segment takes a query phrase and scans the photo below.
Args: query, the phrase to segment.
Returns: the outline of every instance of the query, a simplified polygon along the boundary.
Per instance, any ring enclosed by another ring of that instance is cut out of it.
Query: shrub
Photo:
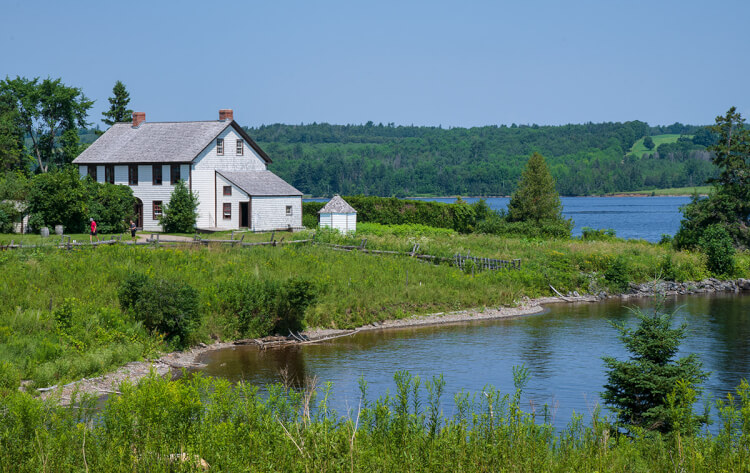
[[[9,393],[13,391],[17,391],[20,385],[21,377],[19,370],[14,367],[13,364],[7,361],[2,361],[0,364],[0,396],[5,393]]]
[[[305,310],[316,300],[320,288],[311,280],[299,277],[294,277],[285,281],[252,279],[248,280],[237,280],[226,283],[220,290],[220,310],[230,317],[236,317],[236,329],[240,336],[265,336],[273,333],[286,334],[290,331],[299,332],[305,328],[304,317]]]
[[[302,222],[303,226],[308,228],[313,229],[317,228],[319,223],[317,215],[309,213],[305,213],[303,210],[303,215]]]
[[[94,218],[97,223],[97,230],[101,233],[118,233],[126,231],[128,227],[127,221],[134,216],[134,205],[135,201],[132,188],[128,186],[105,183],[96,183],[92,180],[86,178],[85,183],[89,198],[88,207],[89,216]]]
[[[623,292],[627,289],[629,280],[627,263],[622,256],[617,256],[610,264],[604,273],[605,279],[609,286],[610,290],[617,292]]]
[[[9,233],[13,232],[14,222],[18,219],[19,213],[15,208],[13,204],[9,203],[0,203],[0,233]]]
[[[183,180],[179,180],[175,186],[168,204],[164,209],[160,222],[166,232],[175,232],[188,233],[193,232],[196,223],[198,200],[197,195],[189,190],[186,186]]]
[[[595,229],[588,227],[583,227],[582,232],[581,239],[587,241],[611,241],[616,239],[616,233],[614,229]]]
[[[136,319],[142,322],[147,329],[164,334],[167,340],[175,346],[183,347],[188,344],[190,335],[196,330],[200,322],[200,314],[198,310],[198,294],[196,290],[187,284],[161,279],[156,279],[138,274],[130,274],[120,286],[118,293],[120,304],[123,309],[131,311]]]
[[[734,259],[735,251],[733,244],[732,238],[725,228],[720,225],[710,225],[703,233],[699,241],[699,246],[707,256],[707,266],[709,271],[715,275],[720,276],[730,276],[734,271],[735,263]]]

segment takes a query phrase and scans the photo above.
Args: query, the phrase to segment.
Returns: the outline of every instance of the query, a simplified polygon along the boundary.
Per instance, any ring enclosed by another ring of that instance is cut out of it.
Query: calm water
[[[442,374],[447,383],[443,406],[446,415],[454,414],[453,394],[463,389],[478,393],[487,383],[509,393],[513,391],[512,366],[526,365],[531,374],[525,400],[527,411],[532,400],[537,407],[545,403],[555,407],[555,425],[563,427],[575,412],[588,416],[598,401],[606,377],[601,356],[627,357],[609,321],[634,321],[632,314],[618,302],[552,305],[546,313],[509,319],[442,326],[367,332],[321,344],[263,351],[247,346],[209,353],[202,361],[208,364],[206,374],[263,385],[280,381],[279,370],[285,368],[298,379],[317,375],[321,381],[333,381],[332,406],[341,414],[358,407],[359,397],[358,380],[361,375],[368,383],[370,400],[394,389],[393,374],[399,370],[407,370],[423,379]],[[750,295],[714,295],[669,299],[667,309],[677,309],[677,320],[689,322],[690,334],[680,354],[698,353],[712,376],[704,385],[709,396],[722,397],[750,375]],[[641,300],[638,304],[649,305],[651,300]]]
[[[681,197],[668,196],[664,197],[561,197],[564,218],[572,218],[575,224],[573,235],[579,236],[583,227],[598,229],[614,228],[618,237],[629,239],[642,239],[653,242],[658,242],[663,234],[674,235],[679,228],[681,219],[680,206],[690,203],[690,197]],[[506,210],[510,198],[489,198],[485,199],[490,207],[496,210]],[[419,200],[430,200],[451,203],[455,202],[455,198],[431,198]],[[473,198],[464,198],[471,204],[479,199]]]
[[[564,218],[572,218],[575,224],[573,235],[579,236],[583,227],[598,229],[613,228],[618,237],[629,239],[642,239],[653,242],[658,242],[663,234],[674,235],[679,228],[681,218],[680,207],[690,202],[690,197],[562,197]],[[506,210],[510,198],[504,198],[486,198],[488,205],[495,210]],[[456,198],[422,198],[421,200],[454,203]],[[476,202],[478,198],[463,198],[470,203]],[[308,199],[318,201],[327,201],[327,199]]]

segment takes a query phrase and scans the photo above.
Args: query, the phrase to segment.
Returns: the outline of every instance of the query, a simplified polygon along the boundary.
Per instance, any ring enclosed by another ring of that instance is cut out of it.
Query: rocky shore
[[[266,337],[262,339],[250,339],[199,345],[188,350],[166,354],[159,359],[128,363],[114,372],[93,378],[85,378],[65,385],[39,389],[43,398],[56,397],[62,405],[69,404],[73,392],[101,395],[117,394],[119,384],[124,381],[136,382],[153,372],[161,376],[170,376],[184,368],[200,368],[199,357],[205,353],[242,344],[256,344],[262,349],[283,345],[317,343],[366,331],[456,323],[514,317],[539,313],[544,310],[543,305],[554,303],[574,303],[595,302],[609,298],[621,298],[650,297],[660,294],[668,296],[709,293],[750,291],[750,279],[722,280],[710,278],[696,282],[679,282],[660,281],[638,284],[631,283],[626,294],[612,294],[582,295],[571,293],[566,296],[531,299],[526,298],[514,307],[485,308],[424,315],[416,315],[406,318],[373,323],[351,330],[324,329],[316,328],[301,333],[299,337]]]

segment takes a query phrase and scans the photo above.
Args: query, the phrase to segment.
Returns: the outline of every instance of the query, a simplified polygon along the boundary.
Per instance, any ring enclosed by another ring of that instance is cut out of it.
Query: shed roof
[[[191,162],[221,133],[231,125],[243,138],[267,163],[271,162],[270,158],[247,134],[236,122],[223,120],[216,121],[168,122],[143,122],[137,128],[128,123],[116,123],[76,158],[72,163],[79,164],[172,162]]]
[[[329,213],[357,213],[356,210],[341,197],[339,195],[335,195],[323,208],[319,210],[318,214]]]
[[[302,192],[298,190],[270,171],[251,171],[239,172],[219,171],[215,171],[225,178],[251,196],[301,196]]]

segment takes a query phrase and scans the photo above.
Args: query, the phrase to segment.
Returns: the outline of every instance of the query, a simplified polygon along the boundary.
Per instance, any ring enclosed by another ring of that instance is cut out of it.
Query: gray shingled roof
[[[134,163],[163,162],[190,162],[226,128],[234,122],[228,121],[197,121],[195,122],[144,122],[134,129],[130,123],[116,123],[75,159],[73,164]]]
[[[323,208],[319,210],[318,214],[327,213],[357,213],[355,209],[350,205],[342,198],[338,195],[334,195],[334,196]]]
[[[235,172],[223,171],[217,170],[216,172],[223,176],[251,196],[291,196],[302,195],[302,193],[279,177],[269,171],[257,171]]]

